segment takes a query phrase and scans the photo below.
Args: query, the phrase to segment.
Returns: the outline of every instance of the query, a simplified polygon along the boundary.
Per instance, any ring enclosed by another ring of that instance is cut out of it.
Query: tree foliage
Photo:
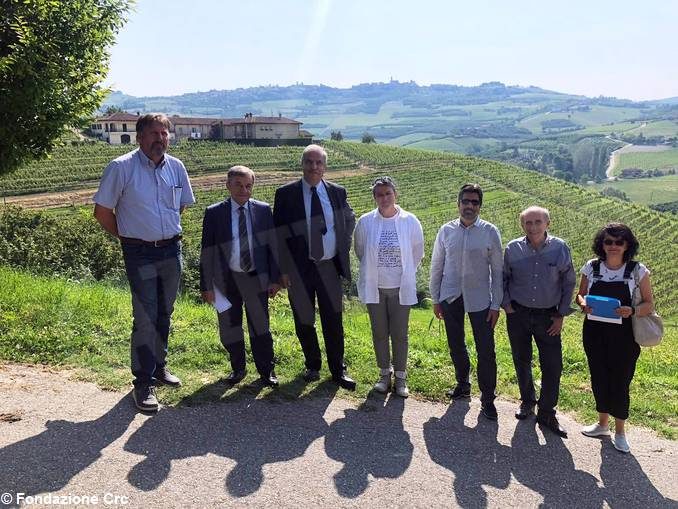
[[[368,132],[364,132],[361,139],[362,143],[366,143],[367,144],[372,143],[376,143],[375,137],[371,134]]]
[[[334,131],[333,129],[330,134],[330,139],[336,141],[341,141],[343,140],[343,136],[340,130]]]
[[[11,172],[30,159],[42,157],[52,148],[60,134],[68,127],[76,127],[99,106],[106,92],[101,84],[108,71],[108,49],[125,20],[130,4],[130,0],[0,0],[0,174]]]
[[[124,111],[123,109],[118,106],[108,106],[103,112],[103,116],[108,116],[112,115],[116,113],[123,113]]]
[[[626,202],[630,202],[630,200],[626,194],[626,193],[621,190],[612,187],[606,186],[601,190],[601,194],[605,196],[618,198]]]

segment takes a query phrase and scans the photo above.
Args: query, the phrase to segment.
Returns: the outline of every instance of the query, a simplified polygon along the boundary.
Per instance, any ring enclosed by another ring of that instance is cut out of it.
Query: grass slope
[[[667,169],[671,168],[678,169],[678,148],[668,150],[654,151],[624,152],[619,154],[619,163],[615,169],[617,173],[624,169],[631,168],[636,168],[645,170],[650,169]]]
[[[127,291],[102,284],[82,284],[54,278],[41,278],[0,267],[0,358],[11,361],[39,363],[80,368],[81,377],[95,380],[104,387],[120,389],[129,386],[129,332],[131,325],[131,306]],[[168,362],[185,383],[179,391],[160,388],[160,399],[166,403],[175,403],[206,385],[217,382],[230,371],[228,360],[219,341],[214,312],[210,307],[193,303],[190,299],[180,298],[173,319]],[[676,376],[678,334],[676,327],[670,327],[663,343],[657,348],[643,350],[632,386],[631,423],[650,427],[670,438],[678,437],[678,395]],[[444,391],[454,383],[453,370],[448,352],[444,330],[437,321],[433,324],[431,310],[413,309],[410,325],[409,384],[418,397],[444,401]],[[566,319],[563,343],[564,370],[561,385],[560,408],[575,412],[582,421],[591,421],[595,415],[586,361],[580,339],[581,317],[576,316]],[[352,374],[359,383],[357,397],[365,397],[377,375],[367,313],[360,304],[349,304],[344,319],[346,338],[346,359]],[[303,369],[303,357],[295,334],[291,312],[285,298],[281,296],[274,300],[271,312],[278,375],[284,381],[294,380]],[[505,398],[519,398],[503,316],[496,331],[498,374],[498,394]],[[218,391],[203,395],[205,399],[230,398],[237,392],[217,383]],[[248,382],[254,382],[256,371],[248,351]],[[475,351],[470,343],[470,352],[475,365]],[[539,370],[536,366],[535,379],[539,380]],[[292,397],[283,391],[281,397]]]
[[[596,184],[596,188],[601,189],[607,187],[611,187],[623,191],[631,201],[647,205],[651,204],[664,203],[678,200],[678,175],[667,175],[669,176],[638,179],[624,179],[616,181]]]

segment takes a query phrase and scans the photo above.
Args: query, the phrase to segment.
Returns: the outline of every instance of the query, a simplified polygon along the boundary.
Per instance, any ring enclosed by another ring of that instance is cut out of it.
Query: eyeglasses
[[[480,205],[480,201],[476,199],[462,199],[461,202],[462,205],[469,205],[478,206]]]
[[[606,239],[603,241],[604,245],[609,246],[613,245],[613,244],[617,246],[622,246],[624,245],[626,241],[622,239],[612,240],[614,239]]]

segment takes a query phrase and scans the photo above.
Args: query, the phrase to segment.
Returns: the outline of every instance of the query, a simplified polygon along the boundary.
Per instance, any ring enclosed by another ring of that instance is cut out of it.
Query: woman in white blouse
[[[366,304],[370,318],[373,340],[380,377],[373,389],[381,393],[387,393],[391,386],[391,376],[395,375],[394,392],[401,397],[407,397],[409,393],[406,381],[406,371],[408,347],[408,324],[410,307],[417,303],[416,280],[416,271],[423,257],[424,238],[421,224],[415,216],[396,205],[397,194],[396,185],[390,177],[380,177],[373,182],[372,189],[377,208],[361,216],[357,223],[354,235],[355,252],[360,262],[358,293],[360,300]]]
[[[609,436],[609,416],[613,416],[615,421],[614,448],[627,454],[630,449],[625,433],[625,422],[628,417],[630,400],[629,389],[641,349],[634,339],[631,319],[632,315],[643,316],[651,314],[654,309],[649,270],[642,264],[633,260],[639,246],[638,241],[628,226],[620,223],[610,223],[598,231],[593,241],[593,250],[597,257],[587,262],[581,270],[581,282],[576,302],[587,316],[583,326],[583,342],[589,365],[592,388],[599,417],[597,422],[582,429],[583,434],[590,437]],[[621,319],[621,323],[609,323],[590,318],[591,309],[586,300],[588,294],[617,299],[621,305],[615,309],[615,314]],[[642,299],[636,307],[632,303],[632,295],[637,285]]]

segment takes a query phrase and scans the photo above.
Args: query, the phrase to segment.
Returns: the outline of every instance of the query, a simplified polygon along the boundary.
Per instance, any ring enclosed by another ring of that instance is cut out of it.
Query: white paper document
[[[216,286],[214,286],[215,299],[213,304],[217,312],[221,313],[231,308],[232,305],[225,295],[222,294]]]
[[[587,314],[587,317],[589,320],[602,322],[616,324],[622,324],[622,318],[620,317],[616,318],[612,318],[600,316],[593,314]]]

